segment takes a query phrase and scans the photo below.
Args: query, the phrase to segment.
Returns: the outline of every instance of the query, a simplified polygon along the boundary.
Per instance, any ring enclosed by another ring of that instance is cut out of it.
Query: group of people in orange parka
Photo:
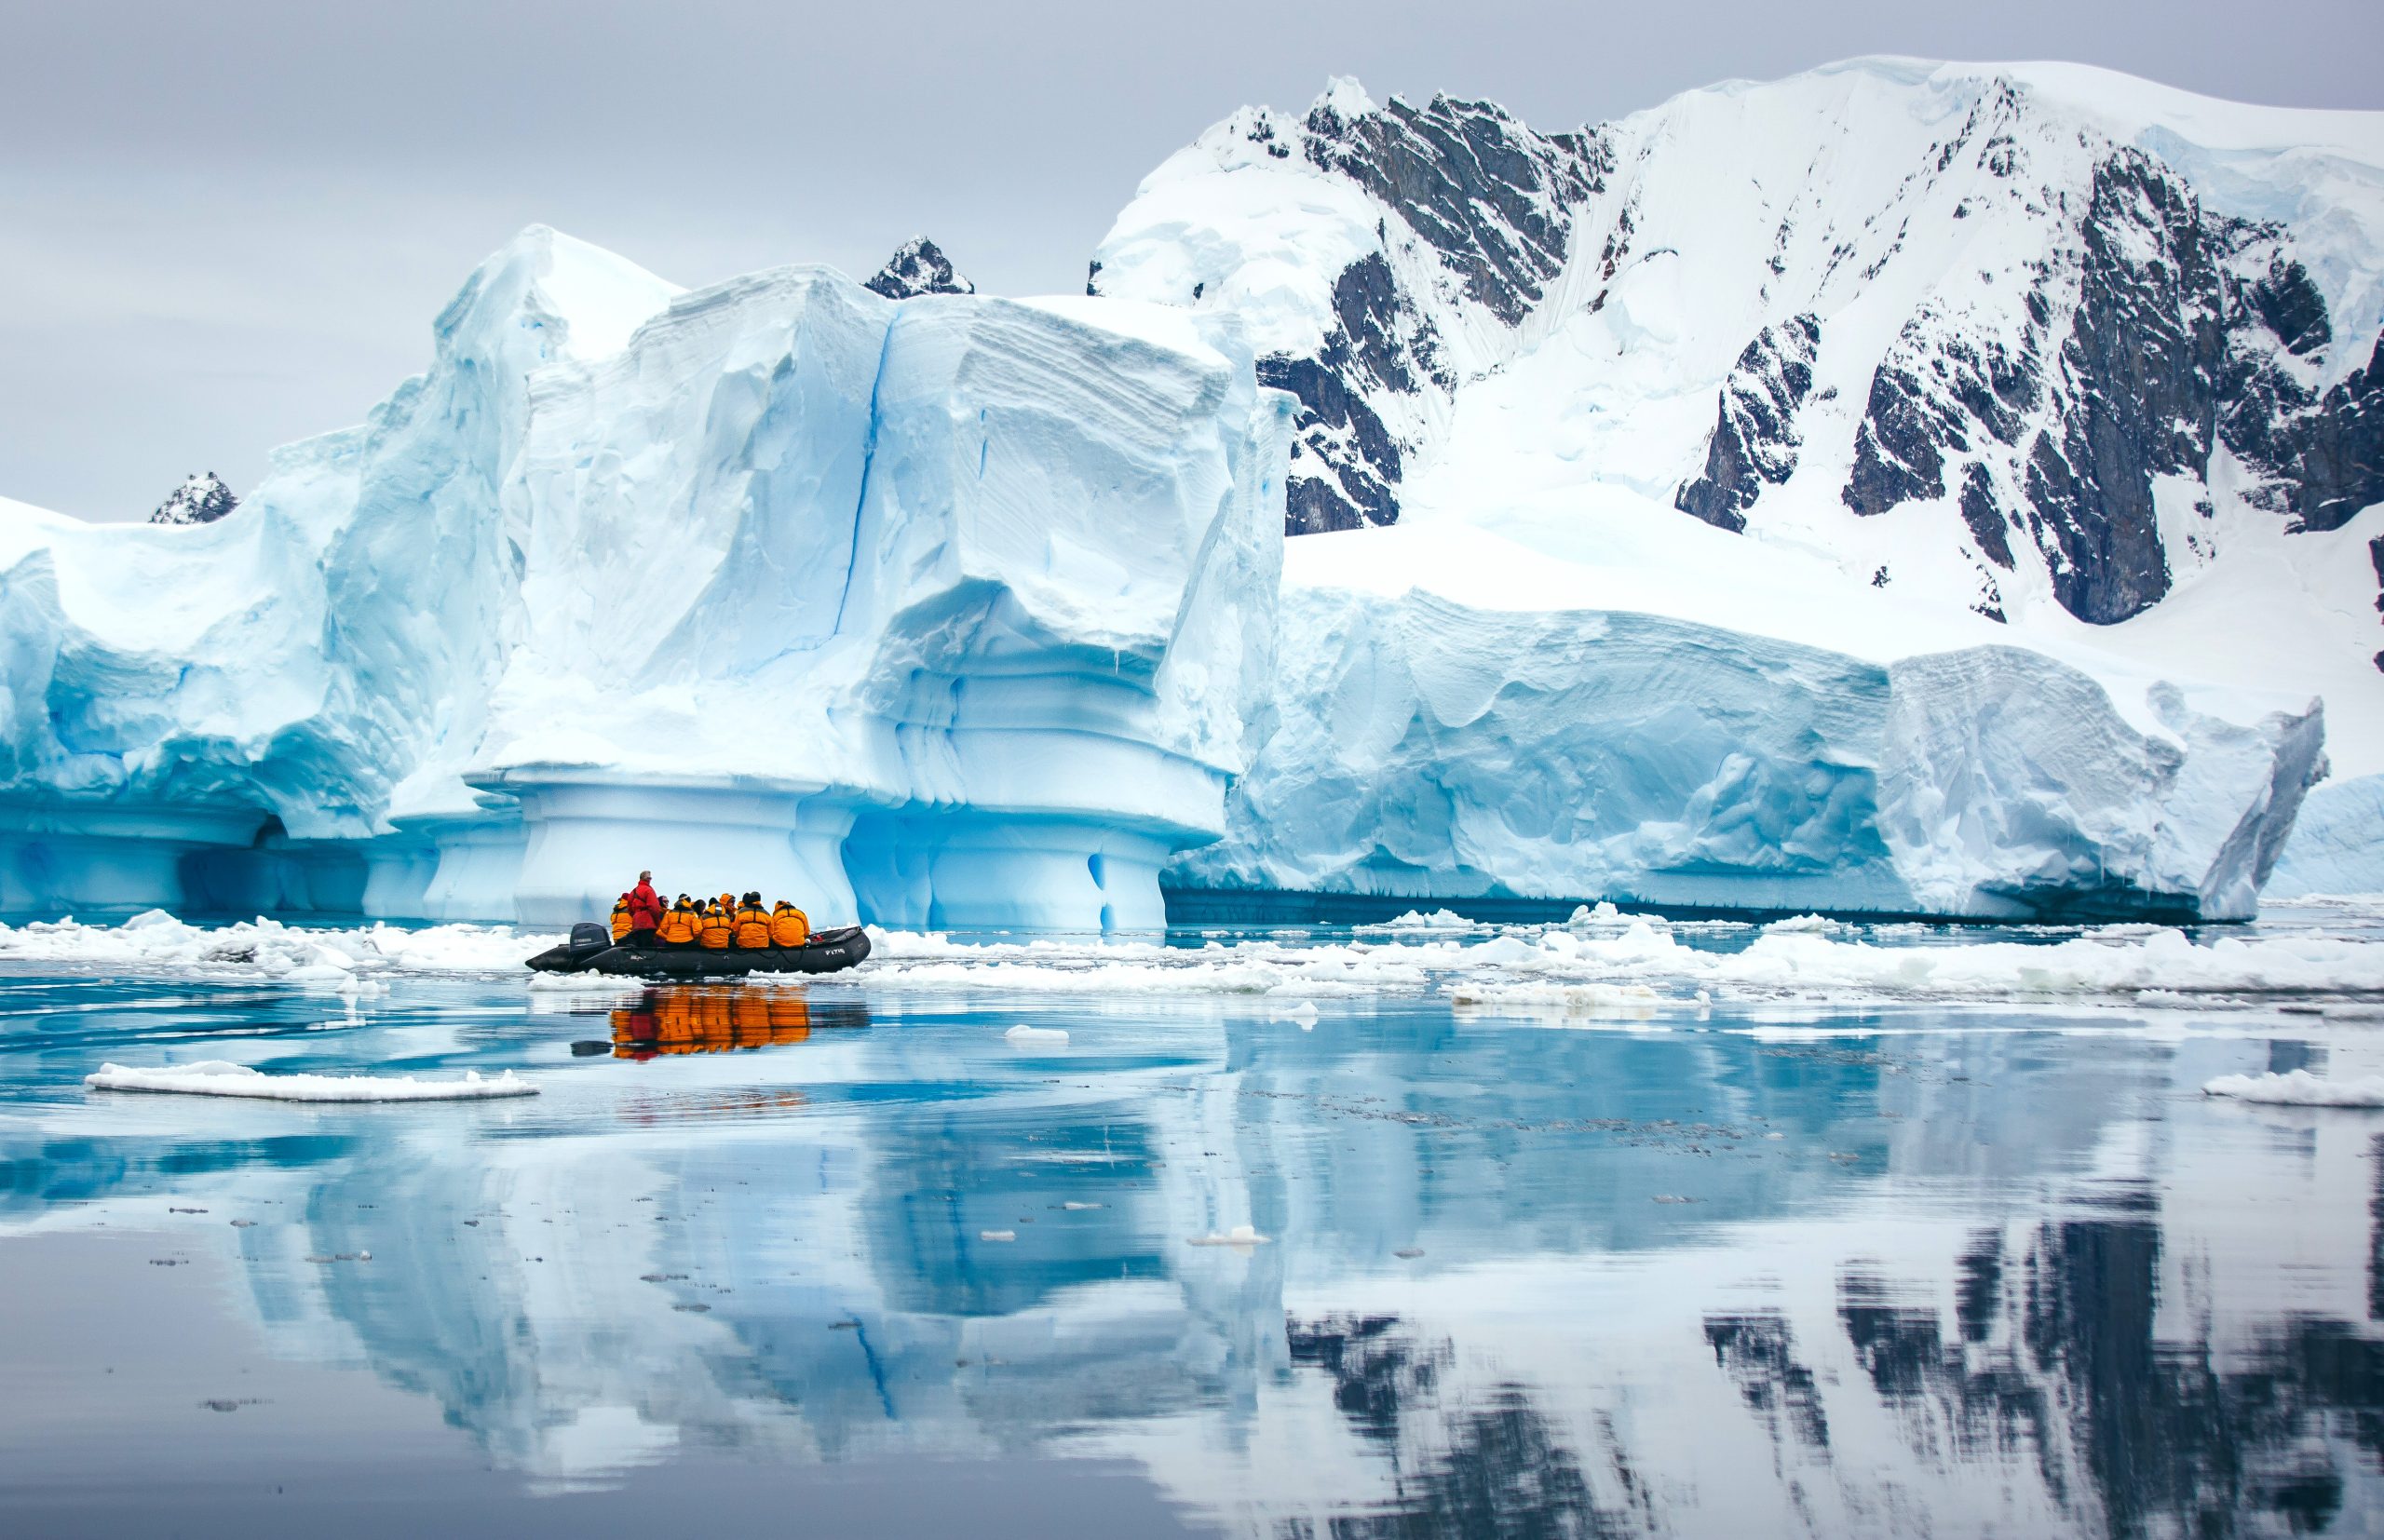
[[[612,911],[611,928],[615,944],[636,947],[688,947],[717,950],[803,947],[809,939],[810,929],[806,913],[783,898],[765,911],[759,891],[747,892],[741,900],[725,892],[711,899],[697,900],[683,893],[667,909],[653,885],[650,871],[641,871],[636,887],[621,895]]]

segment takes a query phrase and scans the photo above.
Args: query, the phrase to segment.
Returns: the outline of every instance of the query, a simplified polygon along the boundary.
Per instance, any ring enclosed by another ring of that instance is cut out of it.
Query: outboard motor
[[[602,924],[582,922],[573,925],[567,949],[570,958],[576,962],[583,962],[614,946],[609,928]]]

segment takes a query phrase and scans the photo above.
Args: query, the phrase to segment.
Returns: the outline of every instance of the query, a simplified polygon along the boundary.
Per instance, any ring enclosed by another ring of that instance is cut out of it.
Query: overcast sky
[[[2376,0],[1842,0],[1819,7],[1767,0],[1603,6],[1371,0],[1367,4],[952,5],[937,0],[820,7],[756,0],[654,4],[413,0],[378,5],[0,0],[0,494],[96,519],[142,518],[188,472],[214,468],[246,494],[274,445],[350,423],[427,358],[429,320],[479,259],[523,224],[543,222],[619,251],[685,286],[788,261],[824,261],[866,277],[905,236],[928,233],[985,290],[1023,294],[1080,289],[1087,258],[1144,172],[1243,102],[1303,107],[1332,73],[1356,74],[1378,98],[1448,92],[1499,101],[1543,129],[1596,123],[1723,77],[1772,77],[1860,52],[1966,59],[2070,58],[2213,94],[2281,104],[2384,108],[2384,5]]]

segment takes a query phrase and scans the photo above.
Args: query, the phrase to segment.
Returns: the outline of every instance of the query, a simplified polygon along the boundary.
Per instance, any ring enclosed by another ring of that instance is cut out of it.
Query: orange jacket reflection
[[[616,1009],[610,1013],[615,1057],[646,1059],[658,1055],[717,1052],[803,1042],[811,1035],[807,1002],[800,995],[781,992],[755,993],[711,990],[657,991],[638,1006]]]

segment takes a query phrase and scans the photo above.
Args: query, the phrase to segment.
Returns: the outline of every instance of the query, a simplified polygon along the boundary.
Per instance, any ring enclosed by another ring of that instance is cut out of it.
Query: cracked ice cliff
[[[2313,704],[2180,685],[2110,658],[2010,647],[1991,622],[1908,604],[1849,580],[1814,558],[1765,550],[1690,520],[1646,520],[1628,504],[1490,531],[1401,527],[1305,537],[1289,547],[1273,708],[1230,799],[1226,840],[1181,857],[1171,881],[1188,886],[1399,897],[1602,897],[1676,907],[1915,913],[2025,920],[2249,917],[2321,761],[2323,713]]]

